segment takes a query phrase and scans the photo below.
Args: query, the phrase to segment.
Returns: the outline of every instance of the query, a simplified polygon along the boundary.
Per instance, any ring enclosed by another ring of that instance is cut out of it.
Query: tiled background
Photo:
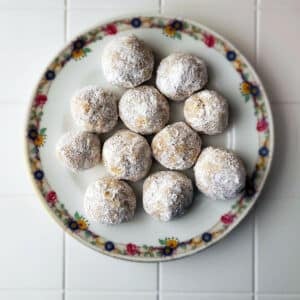
[[[299,157],[300,129],[300,100],[299,96],[300,72],[299,50],[300,46],[300,1],[293,0],[120,0],[0,0],[0,213],[1,240],[0,253],[0,299],[6,300],[62,300],[137,299],[188,300],[300,300],[300,244],[299,240],[300,222],[300,161]],[[36,198],[26,178],[22,159],[21,128],[30,92],[43,67],[65,42],[81,31],[105,18],[121,14],[145,12],[190,18],[201,22],[222,34],[242,50],[256,67],[270,96],[276,125],[276,152],[271,175],[254,211],[230,236],[207,251],[189,258],[169,263],[153,264],[137,264],[112,259],[93,252],[64,234],[45,212]]]

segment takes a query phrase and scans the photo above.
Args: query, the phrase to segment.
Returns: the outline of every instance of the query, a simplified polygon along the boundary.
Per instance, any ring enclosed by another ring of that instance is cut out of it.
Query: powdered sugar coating
[[[173,100],[178,101],[184,100],[195,92],[203,88],[208,81],[208,77],[206,65],[202,59],[197,56],[192,54],[180,53],[173,53],[165,58],[161,61],[157,70],[156,84],[158,88],[164,95]]]
[[[84,198],[84,209],[88,219],[95,222],[105,224],[117,224],[129,221],[134,215],[136,207],[136,197],[131,187],[126,182],[109,177],[98,179],[98,180],[90,184],[87,189]]]
[[[129,35],[115,38],[104,49],[102,57],[102,64],[104,75],[111,84],[127,88],[132,88],[137,86],[150,79],[151,78],[154,65],[154,56],[151,50],[144,42],[140,40],[134,35]]]
[[[118,120],[117,101],[116,97],[110,92],[105,90],[100,87],[96,86],[88,86],[81,89],[75,93],[71,100],[71,113],[76,125],[84,130],[89,131],[100,133],[104,133],[109,131],[116,125]]]
[[[120,130],[104,142],[103,149],[103,158],[104,164],[110,174],[115,178],[133,181],[139,180],[146,176],[150,169],[152,163],[151,150],[147,140],[139,134],[126,130]]]
[[[194,168],[194,171],[196,184],[199,190],[209,197],[215,199],[227,200],[234,199],[239,196],[245,185],[246,175],[246,171],[243,163],[239,157],[234,153],[230,151],[212,147],[208,147],[203,150]]]
[[[95,134],[86,132],[71,131],[63,135],[59,140],[56,146],[56,154],[59,159],[65,166],[73,171],[85,170],[93,167],[100,162],[101,154],[101,145],[99,137]]]
[[[143,205],[146,212],[153,217],[165,222],[170,220],[175,217],[183,215],[191,204],[193,199],[193,188],[192,181],[188,177],[181,173],[176,171],[160,171],[149,176],[145,181],[143,187]]]
[[[185,102],[184,107],[184,116],[187,123],[195,130],[202,133],[210,135],[218,134],[223,132],[226,128],[228,124],[228,104],[225,98],[215,91],[209,90],[204,90],[190,96]]]
[[[174,170],[182,170],[187,169],[193,166],[196,161],[199,154],[201,150],[201,140],[199,135],[189,127],[186,123],[182,122],[177,122],[167,126],[154,136],[152,143],[152,149],[155,159],[167,168]]]
[[[119,104],[119,111],[120,117],[126,126],[133,131],[138,133],[145,134],[145,135],[155,133],[162,129],[169,120],[169,105],[167,100],[155,87],[144,85],[126,91],[121,98]]]

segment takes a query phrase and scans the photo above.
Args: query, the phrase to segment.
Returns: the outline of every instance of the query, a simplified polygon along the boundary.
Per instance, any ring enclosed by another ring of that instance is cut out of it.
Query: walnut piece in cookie
[[[143,187],[143,205],[146,213],[162,221],[169,221],[175,217],[183,215],[191,204],[193,199],[193,187],[192,182],[185,174],[175,171],[160,171],[149,176],[145,181]]]
[[[246,176],[246,171],[243,162],[234,152],[218,148],[208,147],[202,151],[194,168],[195,179],[196,185],[200,191],[209,197],[214,199],[229,200],[237,198],[241,193],[245,186]]]
[[[88,169],[93,167],[100,162],[101,154],[101,145],[99,137],[96,134],[87,132],[72,131],[65,134],[61,137],[57,143],[56,148],[56,153],[58,158],[64,165],[66,167],[73,171],[78,171]]]
[[[192,54],[180,53],[173,53],[162,60],[159,65],[157,71],[156,81],[156,85],[162,94],[163,94],[170,99],[176,101],[180,101],[184,100],[195,92],[203,88],[206,84],[208,80],[208,76],[207,69],[205,62],[197,56]]]
[[[126,182],[110,177],[106,177],[98,180],[90,184],[87,189],[84,198],[84,209],[88,219],[94,222],[105,224],[117,224],[128,221],[134,217],[136,206],[136,197],[131,187]]]
[[[120,130],[105,141],[102,153],[104,164],[111,176],[115,177],[115,178],[133,181],[138,181],[147,175],[150,169],[152,162],[151,149],[146,139],[139,134],[126,130]]]
[[[110,92],[100,87],[96,86],[88,86],[81,89],[75,93],[71,100],[71,113],[74,120],[77,126],[83,130],[100,133],[104,133],[109,131],[113,129],[117,123],[118,119],[117,100],[115,96]]]
[[[201,137],[184,122],[177,122],[167,126],[155,135],[152,141],[152,149],[154,158],[165,167],[172,170],[182,170],[187,169],[193,166],[196,161],[201,150]]]
[[[154,56],[152,51],[144,42],[140,40],[134,35],[127,36],[115,37],[105,48],[102,55],[102,66],[105,77],[111,84],[126,88],[132,88],[137,86],[150,79],[152,75],[154,64]]]
[[[155,133],[162,129],[165,126],[169,119],[169,105],[167,100],[156,88],[151,86],[143,85],[126,91],[121,98],[119,104],[119,110],[120,118],[129,129],[135,132],[146,135]]]
[[[187,123],[195,130],[201,133],[209,135],[213,135],[221,133],[225,130],[228,124],[228,118],[229,112],[227,100],[225,98],[215,91],[209,90],[204,90],[190,96],[185,102],[184,107],[184,116]]]

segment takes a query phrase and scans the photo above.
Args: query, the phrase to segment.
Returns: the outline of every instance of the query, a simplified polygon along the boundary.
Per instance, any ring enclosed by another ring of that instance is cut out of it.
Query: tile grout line
[[[162,1],[164,0],[158,0],[159,10],[159,12],[158,10],[159,14],[162,14]]]
[[[161,265],[159,261],[157,264],[157,294],[156,299],[159,300],[160,300],[160,269]]]

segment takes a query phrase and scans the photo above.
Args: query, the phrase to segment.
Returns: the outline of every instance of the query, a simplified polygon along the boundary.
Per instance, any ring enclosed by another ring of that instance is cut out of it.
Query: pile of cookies
[[[181,53],[174,53],[161,60],[156,73],[156,87],[142,84],[152,77],[154,66],[154,54],[148,46],[134,35],[116,37],[106,46],[102,54],[102,67],[104,75],[110,84],[128,89],[119,100],[111,91],[97,86],[87,86],[76,92],[71,101],[71,112],[73,119],[79,130],[66,133],[57,143],[56,151],[58,157],[66,167],[76,172],[94,167],[102,160],[108,172],[112,176],[99,179],[88,186],[84,199],[85,216],[92,221],[105,224],[116,224],[128,221],[133,218],[136,208],[136,195],[127,182],[134,182],[144,179],[143,188],[143,204],[145,212],[163,222],[184,214],[193,201],[193,181],[180,171],[194,167],[195,182],[198,189],[212,199],[233,199],[239,196],[245,186],[246,170],[241,160],[234,152],[210,146],[202,150],[202,142],[199,134],[214,135],[222,133],[227,128],[229,111],[227,100],[216,91],[204,89],[208,81],[208,74],[205,62],[196,55]],[[170,115],[170,106],[169,101],[184,101],[184,115],[185,121],[168,124]],[[112,130],[118,122],[119,117],[128,129],[118,130],[104,142],[102,149],[99,134],[106,133]],[[157,171],[148,176],[152,163],[152,157],[169,171]],[[154,135],[150,146],[144,135],[149,139]]]

